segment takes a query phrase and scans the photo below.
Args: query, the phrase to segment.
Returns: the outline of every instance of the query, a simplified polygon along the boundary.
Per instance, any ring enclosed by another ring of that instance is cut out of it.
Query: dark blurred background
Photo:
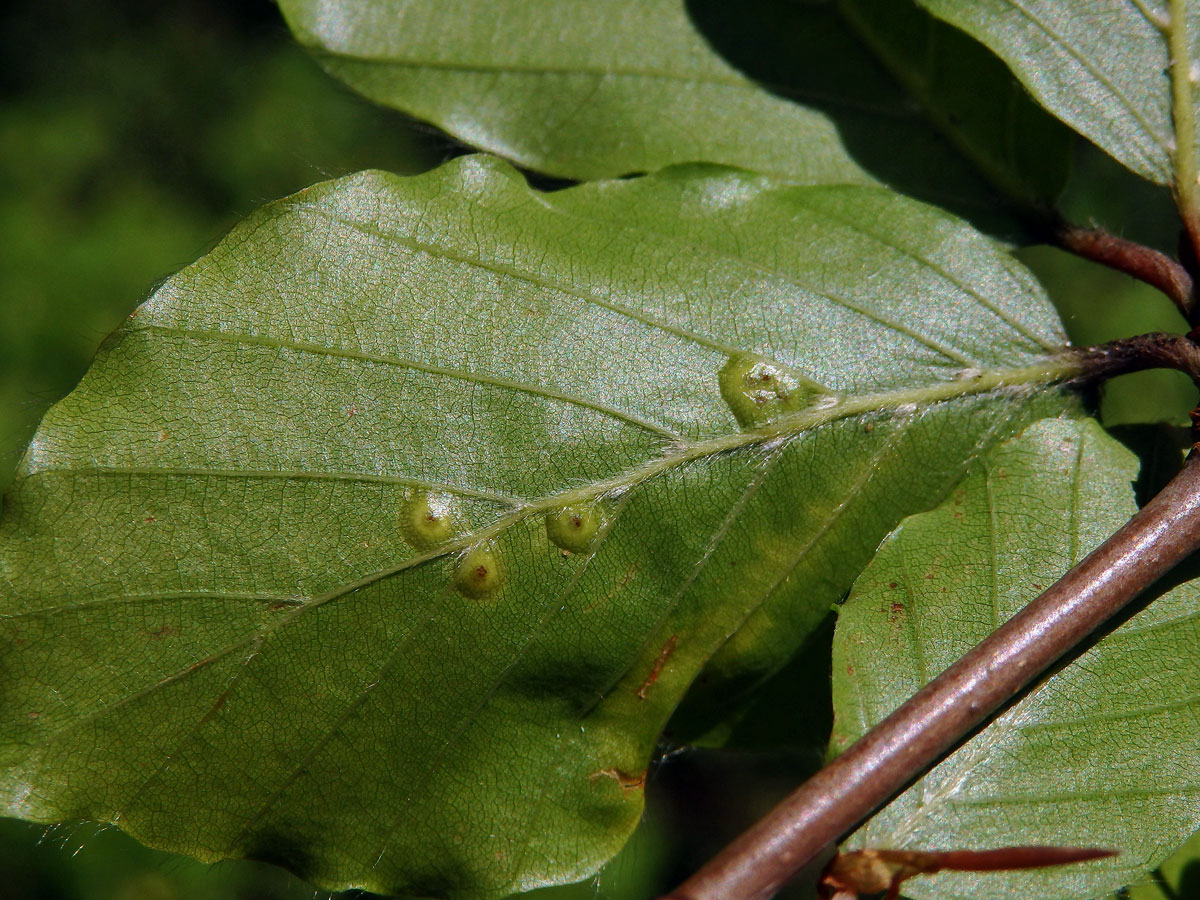
[[[98,344],[161,280],[206,252],[233,224],[256,207],[321,180],[372,166],[403,172],[421,171],[438,163],[453,145],[430,130],[415,128],[402,116],[365,103],[326,75],[292,42],[275,6],[265,0],[109,0],[103,3],[15,0],[0,15],[0,264],[0,458],[6,485],[19,451],[47,406],[70,390],[86,367]]]
[[[405,173],[425,170],[462,150],[437,132],[358,98],[329,77],[292,42],[275,7],[266,0],[109,0],[105,3],[11,0],[0,14],[0,345],[0,488],[8,485],[22,449],[46,408],[74,387],[98,345],[162,279],[204,254],[235,222],[259,205],[325,179],[372,166]],[[540,900],[641,900],[667,888],[763,811],[821,759],[813,722],[828,716],[820,650],[776,677],[769,690],[719,741],[739,750],[665,751],[648,784],[652,808],[633,842],[601,876],[579,886],[535,893]],[[221,898],[308,898],[328,896],[270,866],[237,860],[209,866],[142,848],[116,831],[75,825],[46,828],[0,819],[0,896],[14,900],[215,900]],[[1021,251],[1049,287],[1077,344],[1148,330],[1183,327],[1168,302],[1146,287],[1048,248]],[[1098,153],[1082,152],[1065,204],[1077,221],[1108,223],[1164,247],[1173,241],[1164,192],[1148,189]],[[1114,382],[1101,403],[1108,424],[1183,420],[1195,397],[1185,379],[1173,373],[1147,373]],[[780,729],[781,711],[801,709],[804,728]]]

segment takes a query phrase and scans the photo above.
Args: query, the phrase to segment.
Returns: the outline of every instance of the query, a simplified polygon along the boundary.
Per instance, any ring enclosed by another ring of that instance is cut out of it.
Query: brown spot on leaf
[[[210,708],[200,720],[202,724],[207,722],[213,718],[223,707],[229,698],[230,694],[230,689],[226,689],[218,697]]]
[[[669,639],[665,642],[653,664],[652,668],[646,678],[638,689],[636,694],[641,700],[646,700],[648,691],[658,679],[664,666],[674,651],[678,640],[678,635],[672,635]]]
[[[644,788],[646,776],[644,772],[637,774],[630,774],[618,768],[605,768],[589,774],[589,780],[596,781],[602,778],[609,778],[617,782],[624,792],[638,790]]]
[[[606,602],[614,596],[630,582],[638,570],[638,565],[636,562],[631,564],[620,582],[616,585],[602,597],[587,607],[584,611],[589,611]]]

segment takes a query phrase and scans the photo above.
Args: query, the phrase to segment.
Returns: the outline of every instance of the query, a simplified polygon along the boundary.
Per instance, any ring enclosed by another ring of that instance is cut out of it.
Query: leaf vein
[[[994,393],[1008,386],[1066,379],[1077,374],[1077,363],[1050,359],[1041,366],[997,371],[966,382],[937,383],[923,388],[842,399],[836,406],[795,413],[751,431],[732,434],[690,444],[673,453],[649,461],[617,476],[543,498],[502,516],[488,526],[429,551],[411,557],[312,598],[309,602],[284,614],[264,628],[119,699],[113,703],[76,720],[58,731],[44,737],[48,740],[120,708],[157,689],[164,688],[252,644],[261,643],[294,618],[410,568],[463,549],[495,535],[523,519],[557,508],[628,490],[664,472],[695,460],[800,434],[831,422],[919,402],[930,404],[953,401],[962,397]],[[979,443],[980,447],[1007,419],[1000,416]],[[869,472],[860,475],[860,485],[869,477]],[[774,591],[786,579],[786,575],[770,591]]]
[[[716,73],[683,72],[679,70],[607,66],[599,67],[576,65],[532,65],[488,61],[471,63],[443,60],[425,60],[396,57],[371,57],[329,49],[320,45],[304,44],[306,50],[318,58],[331,59],[356,65],[454,71],[471,73],[490,74],[573,76],[594,78],[601,81],[608,78],[638,78],[706,85],[757,92],[757,86],[731,70],[722,77],[716,77]]]
[[[919,343],[962,366],[971,367],[981,365],[974,358],[953,347],[914,330],[898,320],[859,304],[826,288],[813,287],[793,275],[746,258],[721,252],[712,247],[682,240],[678,235],[661,231],[641,224],[633,225],[624,220],[594,219],[577,215],[552,205],[551,209],[565,217],[587,222],[598,221],[613,228],[653,237],[659,243],[669,243],[688,252],[697,262],[710,262],[715,258],[823,298],[866,319]]]
[[[148,323],[136,326],[130,332],[151,332],[189,338],[290,350],[298,352],[410,369],[426,373],[524,393],[593,410],[656,434],[674,443],[680,443],[683,439],[673,431],[642,417],[593,400],[556,391],[537,385],[410,360],[264,335],[197,329]]]
[[[1194,708],[1200,705],[1200,693],[1183,699],[1116,712],[1094,714],[1074,719],[1049,722],[1039,721],[1021,725],[1020,730],[1025,733],[1046,730],[1057,730],[1084,726],[1096,723],[1118,722],[1123,720],[1154,715],[1161,713]]]
[[[1008,0],[1011,6],[1032,23],[1071,57],[1090,75],[1115,97],[1148,137],[1162,150],[1168,154],[1172,143],[1170,138],[1160,134],[1156,130],[1141,112],[1140,105],[1132,103],[1118,87],[1076,47],[1039,15],[1017,0]],[[1104,110],[1096,110],[1102,114]]]
[[[305,602],[304,598],[293,595],[215,591],[181,591],[144,594],[122,593],[81,602],[18,612],[0,614],[0,621],[28,620],[119,604],[170,602],[182,600],[217,600],[240,601],[264,604],[279,603],[291,606],[300,606]]]
[[[934,272],[951,285],[972,297],[984,308],[1028,340],[1050,353],[1061,349],[1061,345],[1049,341],[1032,332],[1025,324],[996,304],[972,285],[960,279],[949,269],[937,262],[931,257],[901,243],[892,236],[871,228],[864,222],[841,216],[826,208],[819,208],[805,202],[810,199],[806,193],[798,192],[797,202],[826,218],[876,241],[880,245],[917,262]]]
[[[1200,793],[1200,784],[1193,785],[1174,785],[1152,788],[1109,789],[1082,791],[1067,791],[1035,795],[996,796],[976,798],[954,799],[947,801],[954,805],[968,807],[1076,803],[1170,796],[1182,796]]]
[[[211,467],[187,467],[167,466],[159,467],[79,466],[68,468],[46,467],[31,472],[30,476],[51,475],[72,476],[76,474],[106,477],[110,476],[185,477],[257,480],[269,480],[273,479],[307,481],[358,482],[408,486],[440,493],[447,493],[484,500],[515,507],[525,505],[528,501],[523,498],[491,491],[407,476],[354,472],[325,472],[294,470],[223,469]]]
[[[744,349],[682,327],[571,285],[492,260],[486,260],[422,241],[402,232],[371,227],[362,222],[334,215],[315,204],[304,208],[326,220],[372,236],[395,242],[415,251],[528,283],[537,287],[555,291],[604,308],[651,328],[728,355],[744,352]],[[537,202],[543,209],[581,221],[590,222],[594,220],[569,215],[537,195],[531,195],[526,202]]]

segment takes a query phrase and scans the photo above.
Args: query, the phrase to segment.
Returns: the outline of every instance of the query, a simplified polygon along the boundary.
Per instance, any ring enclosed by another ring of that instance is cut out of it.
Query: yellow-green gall
[[[399,523],[401,532],[406,541],[419,550],[427,550],[437,547],[453,538],[458,529],[456,500],[452,495],[428,492],[423,490],[409,491],[401,510]]]
[[[546,515],[546,531],[548,539],[558,547],[569,552],[583,554],[591,551],[604,521],[604,511],[599,503],[570,506]]]
[[[505,575],[493,543],[489,541],[477,545],[464,553],[459,559],[453,580],[454,587],[467,597],[474,599],[481,599],[497,591],[505,583]]]
[[[729,359],[719,372],[718,381],[720,392],[741,427],[746,428],[756,427],[785,414],[798,411],[811,405],[819,397],[830,393],[819,385],[806,378],[779,365],[748,354],[736,354]]]

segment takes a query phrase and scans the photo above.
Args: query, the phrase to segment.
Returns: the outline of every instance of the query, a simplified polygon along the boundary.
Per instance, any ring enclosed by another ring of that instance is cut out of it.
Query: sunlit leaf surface
[[[432,5],[401,0],[351,0],[337,3],[285,0],[279,5],[300,42],[315,52],[327,69],[370,97],[433,122],[461,140],[555,175],[590,178],[656,169],[673,162],[700,160],[733,164],[814,182],[870,180],[843,150],[832,120],[767,92],[716,54],[692,25],[680,0],[618,0],[601,4],[552,0],[460,0]]]
[[[1195,797],[1200,785],[1200,731],[1196,726],[1200,657],[1200,592],[1194,582],[1172,590],[1029,693],[881,812],[852,839],[856,845],[906,849],[968,849],[1036,844],[1114,848],[1122,852],[1112,859],[1032,872],[971,874],[947,873],[906,883],[905,894],[919,900],[1026,896],[1049,900],[1095,897],[1140,880],[1200,826]],[[834,651],[835,744],[841,746],[883,717],[1009,617],[1124,523],[1135,507],[1132,486],[1137,464],[1130,452],[1091,422],[1056,420],[1036,424],[1020,438],[995,448],[942,506],[904,521],[858,581],[839,618]]]
[[[1026,87],[1045,107],[1138,174],[1159,184],[1173,183],[1173,159],[1177,142],[1172,119],[1171,61],[1176,59],[1185,77],[1200,61],[1200,6],[1188,0],[1177,0],[1174,21],[1164,0],[917,0],[925,8],[980,40],[1007,62]],[[1188,154],[1196,154],[1195,129],[1180,140]],[[1178,54],[1171,51],[1172,39],[1184,50]]]
[[[910,3],[888,0],[794,3],[759,0],[734,5],[718,0],[618,0],[601,3],[555,0],[462,0],[435,4],[396,0],[282,0],[280,7],[297,37],[329,71],[369,97],[432,122],[465,143],[502,155],[533,169],[568,178],[596,178],[656,170],[669,164],[702,161],[743,167],[794,183],[885,182],[910,195],[1013,229],[1008,200],[1023,205],[1051,202],[1065,183],[1070,133],[1035,105],[991,52]]]
[[[538,194],[504,163],[474,156],[413,179],[372,172],[317,186],[253,215],[205,258],[168,281],[105,345],[81,387],[48,414],[26,455],[0,522],[0,784],[7,813],[42,821],[83,818],[114,822],[151,844],[209,859],[242,854],[281,862],[317,884],[436,895],[486,896],[586,875],[617,850],[640,816],[645,770],[659,729],[704,665],[707,689],[753,683],[778,667],[818,624],[900,517],[939,501],[978,455],[1027,420],[1075,408],[1056,382],[1073,374],[1052,309],[1025,271],[957,219],[875,187],[770,188],[760,177],[714,167]]]

